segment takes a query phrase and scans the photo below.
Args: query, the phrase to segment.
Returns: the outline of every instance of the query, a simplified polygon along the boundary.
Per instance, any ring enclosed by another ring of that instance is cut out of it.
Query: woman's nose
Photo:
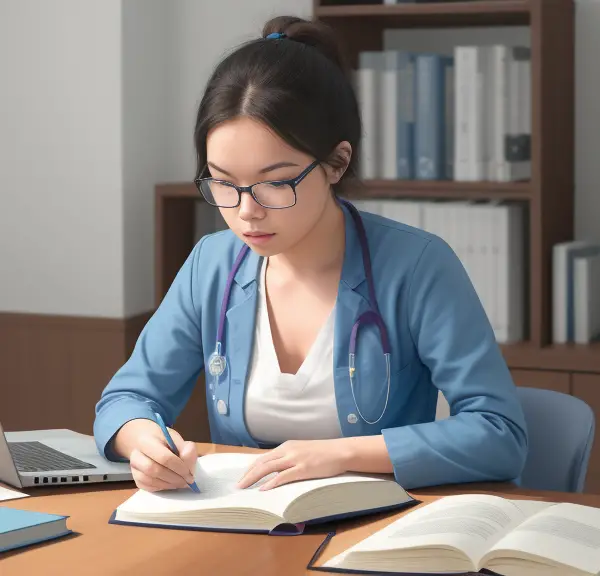
[[[239,211],[239,217],[246,221],[254,219],[259,219],[264,217],[264,213],[265,209],[256,202],[250,193],[242,193],[240,202]]]

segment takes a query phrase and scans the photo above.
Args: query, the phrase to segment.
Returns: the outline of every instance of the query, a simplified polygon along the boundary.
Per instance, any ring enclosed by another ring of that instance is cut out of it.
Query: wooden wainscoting
[[[125,362],[150,314],[144,314],[127,319],[113,319],[13,313],[0,313],[0,361],[1,371],[0,394],[0,420],[6,430],[68,428],[88,434],[92,432],[94,409],[102,390],[119,367]]]
[[[130,355],[141,332],[152,313],[147,313],[125,319],[114,319],[11,313],[0,313],[0,421],[6,431],[55,428],[67,428],[92,435],[95,406],[105,386]],[[186,439],[202,442],[209,441],[209,436],[203,378],[201,376],[190,400],[176,423],[176,427]]]

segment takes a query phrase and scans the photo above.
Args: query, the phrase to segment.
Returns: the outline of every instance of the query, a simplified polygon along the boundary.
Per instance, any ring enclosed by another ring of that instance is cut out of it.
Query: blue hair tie
[[[285,38],[287,34],[283,33],[273,32],[275,33],[271,33],[265,37],[267,38],[265,39],[278,39]]]

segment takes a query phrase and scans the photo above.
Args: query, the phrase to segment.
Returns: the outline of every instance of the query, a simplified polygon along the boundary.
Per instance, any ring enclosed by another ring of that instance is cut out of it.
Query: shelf
[[[367,180],[348,192],[348,198],[414,198],[484,200],[521,200],[526,201],[531,198],[532,185],[528,182],[514,182],[508,183],[486,182],[427,181],[406,180]],[[193,183],[182,183],[161,184],[156,187],[158,197],[203,200]]]
[[[530,200],[532,192],[531,182],[513,182],[509,183],[487,182],[426,181],[412,180],[367,180],[348,194],[348,198],[417,198],[469,200],[520,200],[525,201]]]
[[[382,4],[368,5],[329,5],[315,7],[315,16],[325,21],[360,20],[372,24],[376,23],[385,28],[441,27],[460,26],[509,26],[529,24],[532,0],[476,0],[468,2],[445,2],[386,5]]]
[[[157,197],[163,197],[187,199],[203,200],[201,194],[193,183],[183,182],[179,182],[175,183],[168,183],[158,184],[155,188]]]
[[[510,368],[516,368],[536,370],[550,370],[570,372],[587,372],[600,373],[600,343],[595,342],[588,345],[567,344],[563,345],[554,345],[538,348],[529,343],[524,343],[501,345],[502,352],[506,361]]]

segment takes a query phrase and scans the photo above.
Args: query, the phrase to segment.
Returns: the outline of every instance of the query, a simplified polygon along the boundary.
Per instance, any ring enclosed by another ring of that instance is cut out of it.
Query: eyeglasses
[[[193,181],[197,188],[207,202],[215,207],[226,208],[233,208],[239,206],[241,202],[241,193],[248,192],[258,204],[265,208],[274,209],[282,209],[291,207],[296,204],[296,188],[300,183],[319,163],[316,159],[295,178],[284,180],[258,182],[250,186],[238,186],[228,181],[212,178],[199,178]]]

